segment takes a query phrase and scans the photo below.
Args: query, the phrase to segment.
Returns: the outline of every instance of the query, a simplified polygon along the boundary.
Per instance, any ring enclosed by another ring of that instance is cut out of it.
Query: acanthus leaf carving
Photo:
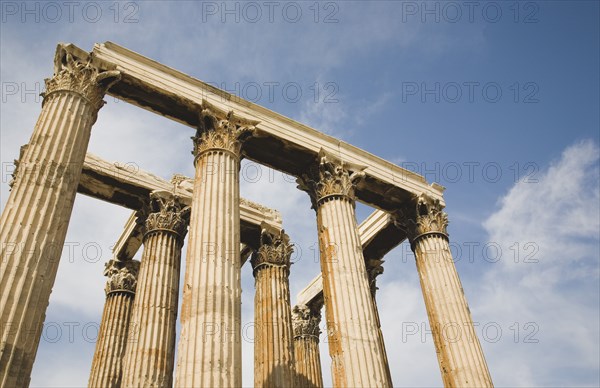
[[[239,158],[241,155],[241,148],[244,141],[251,137],[254,132],[259,121],[252,121],[236,116],[233,111],[224,112],[205,101],[203,101],[199,119],[199,126],[196,134],[192,139],[194,142],[194,148],[193,153],[196,159],[202,154],[210,150],[223,150],[231,153],[235,155]]]
[[[380,259],[366,259],[365,261],[367,274],[368,276],[369,284],[372,295],[375,295],[377,288],[376,284],[376,280],[377,276],[378,276],[384,272],[384,268],[383,266],[384,260]]]
[[[160,191],[155,191],[150,194],[150,202],[147,210],[148,214],[145,218],[144,227],[144,234],[146,237],[149,233],[160,230],[170,231],[178,235],[181,240],[185,237],[189,221],[190,207],[178,196],[168,192]]]
[[[306,305],[296,305],[292,311],[292,319],[294,338],[301,337],[313,337],[318,340],[321,331],[319,327],[321,320],[321,314],[320,310],[314,309]]]
[[[313,208],[316,209],[325,200],[330,197],[340,197],[355,201],[355,187],[357,183],[365,177],[364,167],[352,166],[341,161],[328,154],[321,148],[316,165],[309,166],[308,170],[297,179],[299,189],[307,192],[311,198]]]
[[[140,262],[135,260],[119,261],[121,260],[110,259],[105,265],[104,276],[109,277],[105,289],[106,295],[116,292],[122,292],[135,293],[137,284],[137,278],[139,270]]]
[[[283,230],[279,231],[275,231],[269,230],[264,224],[261,233],[261,244],[257,251],[252,255],[251,262],[255,275],[262,268],[266,266],[274,266],[285,267],[289,274],[289,268],[291,264],[290,257],[294,250],[288,235]]]
[[[104,104],[103,97],[108,89],[121,78],[121,72],[114,70],[102,71],[96,66],[92,64],[91,58],[86,61],[82,61],[73,57],[69,52],[64,51],[60,55],[60,60],[55,67],[55,73],[53,77],[45,79],[46,90],[42,94],[45,103],[47,98],[57,91],[68,91],[77,93],[84,97],[91,105],[96,113]]]
[[[447,228],[449,222],[447,214],[443,210],[444,206],[441,203],[439,199],[435,199],[424,193],[414,197],[412,202],[413,206],[400,210],[395,217],[395,221],[396,226],[402,229],[406,232],[409,239],[412,245],[420,236],[431,233],[437,233],[448,237]]]

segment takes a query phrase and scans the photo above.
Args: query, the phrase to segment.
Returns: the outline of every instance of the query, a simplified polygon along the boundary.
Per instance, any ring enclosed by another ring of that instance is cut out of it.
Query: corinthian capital
[[[379,259],[366,259],[365,261],[371,294],[374,296],[377,290],[376,281],[377,276],[378,276],[384,272],[383,264],[385,260]]]
[[[86,61],[81,61],[75,58],[67,51],[59,49],[55,62],[55,75],[51,78],[45,79],[46,91],[43,93],[44,101],[52,94],[59,91],[68,91],[80,94],[90,103],[95,110],[99,110],[104,103],[103,98],[108,89],[121,78],[120,72],[115,70],[107,71],[101,71],[96,66],[91,63],[91,59]]]
[[[108,279],[105,290],[107,295],[116,292],[120,292],[135,293],[137,284],[137,279],[140,262],[135,260],[120,261],[112,259],[105,264],[104,276],[108,276]]]
[[[402,229],[405,230],[410,241],[414,244],[415,240],[426,234],[436,233],[448,237],[447,231],[448,219],[447,215],[443,210],[443,206],[438,199],[434,199],[425,193],[418,196],[415,196],[412,202],[413,206],[407,208],[401,211],[396,215],[395,224]]]
[[[185,200],[169,192],[163,191],[153,191],[150,195],[149,213],[146,218],[144,226],[144,233],[146,237],[150,232],[161,231],[165,231],[175,233],[181,240],[185,237],[189,220],[190,207]]]
[[[252,255],[251,262],[255,276],[260,269],[266,266],[276,266],[285,267],[289,271],[291,254],[293,253],[293,246],[290,242],[289,236],[282,230],[280,231],[271,231],[263,222],[261,234],[261,244],[257,251]]]
[[[319,327],[321,319],[321,315],[320,310],[314,309],[306,305],[296,305],[292,311],[292,318],[294,338],[301,337],[313,337],[318,340],[319,335],[321,332]]]
[[[239,158],[241,154],[241,147],[243,142],[252,135],[259,121],[252,121],[236,116],[233,111],[228,112],[224,112],[205,101],[203,101],[199,122],[200,122],[196,135],[192,139],[194,142],[194,149],[193,153],[196,159],[205,152],[212,150],[220,150],[232,153]]]
[[[297,180],[298,188],[306,192],[310,195],[313,207],[315,209],[329,198],[344,198],[353,201],[355,200],[354,190],[356,185],[365,175],[363,171],[364,167],[355,166],[343,162],[328,154],[322,149],[320,150],[317,162],[309,167]]]

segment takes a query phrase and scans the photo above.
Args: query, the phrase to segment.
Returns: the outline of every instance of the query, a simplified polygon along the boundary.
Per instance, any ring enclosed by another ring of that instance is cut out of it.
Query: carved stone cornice
[[[257,251],[252,256],[251,261],[254,277],[260,269],[269,266],[284,267],[289,275],[290,261],[291,254],[293,253],[293,246],[290,242],[289,236],[282,230],[280,231],[273,231],[269,230],[263,225],[261,233],[261,244]]]
[[[181,240],[186,236],[189,220],[190,206],[181,198],[171,193],[163,191],[155,191],[150,194],[150,199],[149,208],[145,211],[149,214],[145,217],[144,228],[144,239],[151,233],[162,231],[173,233]]]
[[[139,261],[134,260],[120,261],[112,259],[105,264],[104,276],[108,276],[108,279],[105,290],[107,296],[112,293],[121,292],[135,294],[137,283],[137,279],[140,263]]]
[[[297,180],[299,190],[307,191],[311,199],[313,210],[329,199],[334,198],[342,198],[355,202],[355,186],[366,174],[362,171],[364,167],[355,166],[343,162],[328,154],[321,148],[317,162],[309,167]]]
[[[377,290],[376,281],[377,276],[378,276],[384,272],[383,264],[385,260],[379,259],[366,259],[365,261],[371,294],[374,296]]]
[[[414,197],[412,202],[413,206],[399,211],[395,216],[395,225],[406,232],[412,247],[422,237],[429,235],[436,234],[448,240],[447,225],[448,227],[448,216],[443,210],[443,206],[438,199],[435,199],[424,193]]]
[[[316,338],[317,342],[321,331],[319,327],[321,320],[321,314],[320,310],[314,309],[306,305],[296,305],[292,311],[292,319],[294,338],[303,337],[309,337]]]
[[[236,158],[240,158],[242,143],[254,133],[255,127],[259,122],[244,119],[235,115],[233,111],[224,112],[203,100],[199,123],[196,136],[192,137],[194,144],[194,149],[192,153],[195,157],[195,161],[204,153],[210,151],[224,151],[233,154]]]
[[[115,82],[119,81],[121,76],[120,72],[115,70],[105,71],[101,71],[89,61],[84,62],[74,58],[70,53],[65,52],[60,59],[60,62],[55,64],[55,73],[53,77],[45,79],[46,90],[42,95],[44,99],[43,105],[46,100],[54,93],[60,91],[67,91],[77,93],[86,99],[91,105],[94,110],[98,111],[104,104],[103,98],[106,92]]]

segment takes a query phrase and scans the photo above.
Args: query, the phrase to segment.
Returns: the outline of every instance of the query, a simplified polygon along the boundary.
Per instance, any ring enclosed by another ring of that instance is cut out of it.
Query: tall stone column
[[[443,381],[446,387],[489,387],[494,386],[478,339],[476,335],[467,301],[450,251],[447,231],[448,219],[439,200],[435,200],[424,194],[415,199],[413,208],[406,209],[397,218],[398,225],[405,229],[414,252],[427,312],[435,345]]]
[[[181,333],[178,349],[176,376],[176,387],[204,386],[217,387],[241,387],[241,300],[239,175],[242,141],[252,134],[253,124],[236,118],[232,112],[224,114],[204,102],[197,134],[193,139],[196,171],[193,192],[181,318]]]
[[[89,381],[89,387],[112,387],[116,388],[121,386],[122,372],[122,363],[129,332],[129,325],[134,296],[136,291],[138,271],[140,262],[132,260],[126,261],[109,260],[103,274],[109,278],[106,285],[106,300],[98,334]]]
[[[270,232],[263,227],[261,238],[261,245],[251,260],[256,287],[255,300],[254,387],[292,387],[294,383],[294,356],[292,323],[289,284],[290,257],[293,251],[289,238],[283,231],[277,232]]]
[[[372,298],[375,311],[376,322],[378,339],[383,350],[383,354],[385,358],[384,363],[388,380],[392,382],[391,372],[389,366],[383,333],[381,329],[381,324],[378,309],[376,298],[376,292],[378,288],[376,284],[376,278],[384,272],[383,264],[385,260],[379,259],[373,259],[365,258],[365,262],[369,283],[371,296]]]
[[[130,326],[130,337],[126,350],[123,369],[123,387],[172,387],[175,350],[176,322],[178,303],[181,251],[188,224],[189,207],[179,198],[168,192],[151,193],[150,210],[144,224],[144,248],[141,262],[137,294],[134,303]]]
[[[357,167],[345,164],[321,151],[318,162],[308,172],[298,179],[299,188],[307,191],[317,212],[317,222],[319,238],[321,268],[323,279],[323,290],[329,341],[329,351],[332,358],[332,373],[333,385],[337,387],[391,387],[385,364],[386,357],[377,333],[377,318],[370,290],[355,214],[354,183],[365,174]]]
[[[319,388],[323,387],[323,382],[320,355],[319,344],[321,313],[322,304],[317,307],[304,305],[294,306],[293,313],[294,348],[296,376],[295,385],[298,388]]]
[[[68,54],[64,54],[56,61],[54,77],[47,79],[42,109],[28,146],[24,149],[7,203],[0,220],[0,327],[2,327],[0,343],[0,386],[27,386],[38,346],[46,310],[56,274],[90,136],[92,126],[103,103],[102,98],[105,92],[120,76],[116,71],[101,72],[90,63],[83,63],[73,58]]]

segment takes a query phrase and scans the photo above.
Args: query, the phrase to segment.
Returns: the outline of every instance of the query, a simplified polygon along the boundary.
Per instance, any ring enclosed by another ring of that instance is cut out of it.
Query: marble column
[[[294,356],[292,323],[289,284],[290,258],[293,250],[288,237],[283,231],[277,232],[271,232],[263,227],[261,235],[261,246],[251,259],[256,289],[255,294],[254,387],[292,387],[294,383]]]
[[[123,387],[172,387],[175,351],[176,322],[178,303],[181,251],[188,224],[189,206],[180,198],[168,192],[159,191],[151,193],[149,213],[144,223],[143,251],[138,282],[138,290],[134,303],[130,326],[130,339],[127,346],[123,369]]]
[[[323,279],[323,288],[329,343],[329,352],[332,359],[332,373],[333,385],[337,387],[390,387],[391,382],[386,371],[386,355],[378,337],[376,312],[371,294],[355,214],[355,198],[354,193],[355,183],[365,174],[360,171],[362,168],[346,164],[321,151],[317,162],[304,174],[298,179],[299,188],[307,191],[317,212],[317,223],[319,238],[321,268]]]
[[[41,112],[28,145],[23,151],[9,197],[0,220],[0,325],[2,329],[0,341],[0,386],[27,386],[38,347],[46,310],[58,267],[91,132],[91,128],[103,103],[104,92],[120,77],[117,71],[100,72],[92,63],[78,61],[66,53],[55,62],[55,75],[47,80]]]
[[[175,385],[179,387],[205,386],[216,387],[241,387],[241,293],[240,248],[239,175],[242,142],[252,134],[254,124],[235,117],[232,112],[223,113],[203,102],[198,131],[193,139],[196,171],[193,192],[181,317],[181,333],[178,350]]]
[[[319,346],[319,336],[321,332],[319,328],[321,319],[322,304],[316,307],[304,305],[294,306],[293,313],[294,348],[296,376],[295,385],[298,388],[319,388],[323,387],[323,382],[320,355]]]
[[[448,219],[439,201],[424,194],[415,198],[413,207],[403,210],[397,218],[398,225],[405,229],[415,255],[417,268],[443,381],[446,387],[489,387],[494,386],[479,341],[475,332],[468,304],[450,251],[447,231]]]
[[[136,291],[138,271],[140,262],[132,260],[124,261],[110,260],[106,265],[104,275],[108,277],[106,288],[106,300],[98,334],[89,380],[88,387],[111,387],[116,388],[121,386],[122,374],[122,363],[128,338],[130,319],[134,296]]]
[[[369,283],[371,295],[375,311],[378,339],[383,350],[384,359],[387,377],[390,382],[392,381],[391,373],[383,335],[376,298],[376,292],[378,288],[376,284],[376,278],[384,272],[383,264],[385,260],[379,259],[373,259],[365,258],[365,262]]]

